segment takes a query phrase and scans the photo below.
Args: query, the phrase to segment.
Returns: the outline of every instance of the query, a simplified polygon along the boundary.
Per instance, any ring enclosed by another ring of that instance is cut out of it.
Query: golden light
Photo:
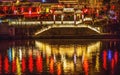
[[[72,57],[74,53],[74,45],[61,45],[59,49],[60,56],[61,55],[69,55],[67,56]]]

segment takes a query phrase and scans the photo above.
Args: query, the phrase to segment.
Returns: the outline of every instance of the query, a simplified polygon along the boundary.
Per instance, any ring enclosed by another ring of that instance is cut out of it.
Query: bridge
[[[75,20],[73,21],[38,21],[40,20],[33,21],[29,21],[19,20],[21,21],[17,20],[9,21],[9,25],[11,26],[15,26],[13,27],[18,26],[16,27],[20,26],[22,27],[27,26],[31,26],[31,27],[35,26],[33,27],[37,26],[35,27],[39,26],[38,27],[37,29],[32,29],[34,30],[34,34],[32,31],[33,34],[31,35],[34,37],[47,36],[45,37],[50,36],[70,36],[74,35],[72,36],[81,35],[97,35],[95,34],[99,35],[102,34],[102,30],[103,30],[101,26],[103,25],[96,26],[92,24],[94,24],[98,22],[100,22],[105,19],[100,20],[102,19],[93,20],[95,21],[93,22],[92,18],[85,18],[83,19],[84,20],[80,19],[76,21]],[[30,34],[31,32],[31,30],[26,29],[29,30],[23,33]]]
[[[89,35],[85,33],[84,32],[86,31],[86,32],[89,31],[87,32],[92,31],[90,34],[101,34],[102,32],[100,27],[95,27],[89,24],[79,23],[77,24],[55,24],[47,25],[35,32],[34,36],[38,36],[49,35],[79,35],[79,32],[81,34],[81,32],[82,32],[84,33],[82,33],[82,35]],[[65,32],[69,31],[68,32],[68,33]],[[84,31],[82,31],[79,30],[82,30]],[[84,30],[83,29],[85,29],[85,31]]]

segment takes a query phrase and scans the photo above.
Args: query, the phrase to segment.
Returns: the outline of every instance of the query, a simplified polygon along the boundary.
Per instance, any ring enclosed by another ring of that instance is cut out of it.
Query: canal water
[[[26,40],[6,41],[0,41],[0,75],[120,75],[120,41],[112,39],[113,40],[105,39],[100,40],[80,39],[56,39],[43,39],[41,40]]]

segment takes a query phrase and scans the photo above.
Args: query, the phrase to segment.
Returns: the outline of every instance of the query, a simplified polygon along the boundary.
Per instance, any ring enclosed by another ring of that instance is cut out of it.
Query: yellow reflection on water
[[[59,47],[59,51],[60,55],[69,55],[67,56],[72,57],[74,53],[74,46],[72,45],[62,45]]]
[[[96,60],[95,69],[98,73],[100,71],[99,66],[100,66],[99,59],[99,53],[96,54]]]
[[[12,48],[12,60],[14,60],[15,56],[15,48]]]
[[[82,71],[82,67],[84,68],[84,72],[86,72],[86,75],[88,75],[88,72],[90,68],[94,68],[92,67],[88,67],[90,66],[94,66],[95,70],[98,71],[99,71],[99,65],[100,67],[99,63],[100,65],[99,60],[99,54],[98,54],[100,50],[100,43],[101,45],[100,41],[94,42],[95,43],[81,44],[64,44],[66,45],[60,44],[54,44],[54,45],[47,43],[36,41],[35,40],[36,47],[43,51],[43,55],[47,56],[46,57],[46,62],[48,67],[50,62],[49,59],[49,57],[53,57],[54,63],[58,63],[56,64],[57,66],[58,75],[61,74],[61,66],[63,70],[63,71],[67,73],[68,72],[75,73],[75,71],[81,71],[82,73],[83,69]],[[92,60],[93,55],[96,57],[95,61],[95,65],[90,65],[88,64],[93,62],[93,60]],[[53,66],[53,63],[52,64]]]
[[[20,62],[18,56],[16,57],[16,61],[17,71],[17,75],[21,75],[21,67]]]

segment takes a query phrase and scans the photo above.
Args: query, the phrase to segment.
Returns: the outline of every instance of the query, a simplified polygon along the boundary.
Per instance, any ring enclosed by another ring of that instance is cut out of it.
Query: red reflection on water
[[[114,69],[115,65],[115,62],[113,58],[112,57],[111,65],[111,69]]]
[[[119,62],[118,61],[118,51],[115,51],[114,56],[115,63]]]
[[[22,57],[22,72],[25,72],[26,66],[25,62],[26,64],[26,62],[24,57]]]
[[[59,62],[57,65],[57,75],[61,75],[61,64]]]
[[[0,53],[0,75],[2,72],[2,57]]]
[[[50,61],[50,73],[53,74],[54,70],[54,60],[51,56]]]
[[[9,71],[9,63],[8,58],[9,57],[5,56],[4,63],[4,69],[5,73],[8,73]]]
[[[103,67],[106,71],[107,67],[107,53],[105,49],[103,52]]]
[[[115,62],[114,58],[112,58],[111,65],[111,69],[112,75],[114,75],[114,72]]]
[[[38,72],[42,72],[43,65],[42,62],[42,57],[39,55],[37,55],[36,62],[36,67]]]
[[[12,62],[12,72],[16,72],[16,61],[15,58]]]
[[[29,71],[32,72],[33,70],[33,59],[31,54],[29,57]]]
[[[85,72],[85,75],[88,75],[89,68],[89,64],[87,59],[85,58],[83,62],[83,68]]]

